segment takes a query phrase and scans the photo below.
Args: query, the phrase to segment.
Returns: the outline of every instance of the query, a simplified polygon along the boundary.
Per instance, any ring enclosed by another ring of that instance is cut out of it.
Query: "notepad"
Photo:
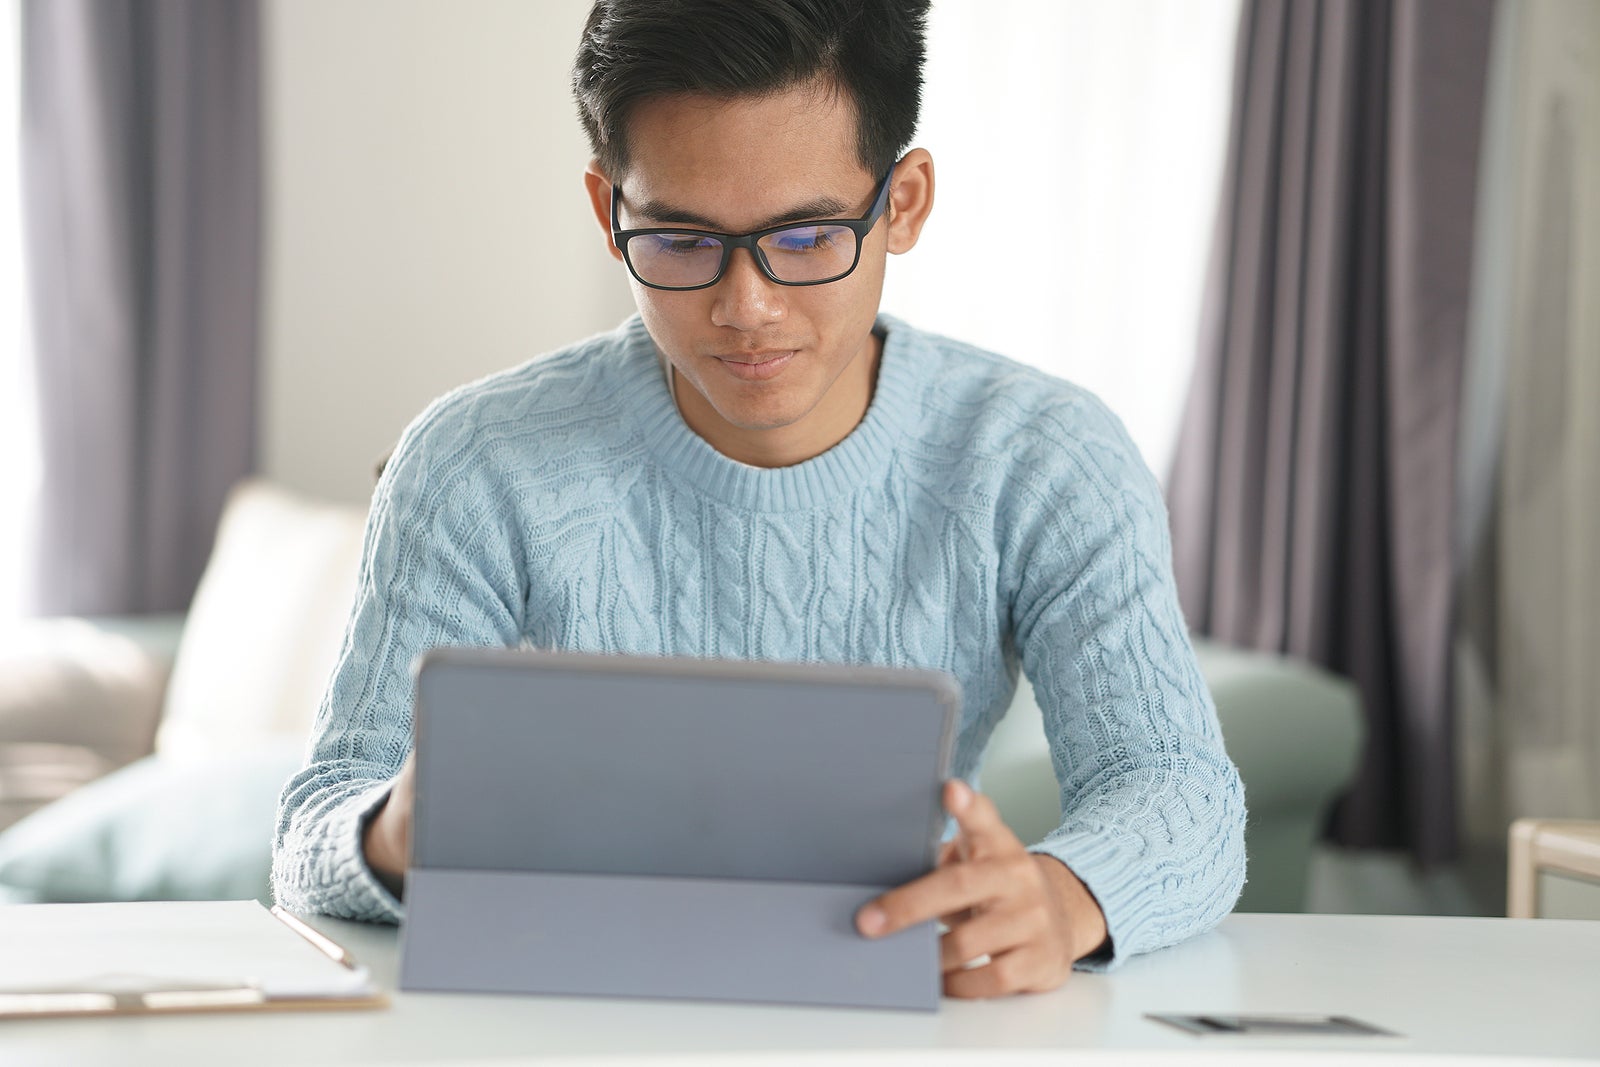
[[[11,905],[0,910],[0,1017],[157,1011],[268,1009],[294,1007],[377,1007],[387,1003],[365,970],[333,943],[291,916],[279,917],[254,900],[245,901]]]

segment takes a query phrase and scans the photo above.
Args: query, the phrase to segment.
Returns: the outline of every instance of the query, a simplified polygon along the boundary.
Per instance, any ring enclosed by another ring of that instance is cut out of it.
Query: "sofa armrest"
[[[27,619],[0,633],[0,745],[50,745],[82,748],[96,755],[111,769],[150,753],[182,624],[182,615],[136,617]]]
[[[1227,748],[1246,785],[1248,880],[1236,908],[1242,911],[1295,913],[1304,909],[1312,850],[1321,835],[1330,806],[1356,773],[1365,729],[1359,692],[1353,683],[1301,660],[1196,642],[1199,663],[1216,703]]]
[[[184,631],[187,615],[181,612],[136,615],[84,617],[78,621],[87,623],[100,633],[132,641],[163,672],[170,673]]]
[[[1353,684],[1310,665],[1271,654],[1241,651],[1199,640],[1195,645],[1201,672],[1215,702],[1226,747],[1244,782],[1248,815],[1246,846],[1249,861],[1248,880],[1237,908],[1246,911],[1298,911],[1303,909],[1310,855],[1329,805],[1355,772],[1363,735],[1360,699]],[[1008,825],[1025,843],[1040,840],[1060,822],[1059,793],[1033,690],[1024,677],[1007,715],[996,728],[984,760],[980,785],[996,804]]]
[[[1228,751],[1248,786],[1247,803],[1253,811],[1274,812],[1293,809],[1319,816],[1356,771],[1363,735],[1360,697],[1353,683],[1307,663],[1272,654],[1239,650],[1202,641],[1195,643],[1198,662],[1217,707]]]

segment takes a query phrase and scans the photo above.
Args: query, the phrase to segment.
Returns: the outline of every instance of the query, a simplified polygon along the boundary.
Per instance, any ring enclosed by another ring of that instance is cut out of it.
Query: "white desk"
[[[946,1001],[938,1014],[546,997],[499,997],[395,993],[390,1010],[361,1012],[211,1015],[0,1022],[0,1064],[10,1067],[105,1064],[133,1067],[295,1067],[326,1064],[444,1064],[489,1067],[528,1063],[766,1064],[855,1063],[928,1064],[1167,1064],[1400,1062],[1417,1067],[1458,1060],[1475,1064],[1531,1062],[1551,1057],[1600,1063],[1600,921],[1260,915],[1243,913],[1187,944],[1133,960],[1112,975],[1078,974],[1056,993],[986,1002]],[[1294,1038],[1194,1037],[1142,1018],[1145,1012],[1343,1013],[1405,1035],[1397,1038]],[[382,985],[394,990],[397,961],[393,929],[313,919],[372,968]]]

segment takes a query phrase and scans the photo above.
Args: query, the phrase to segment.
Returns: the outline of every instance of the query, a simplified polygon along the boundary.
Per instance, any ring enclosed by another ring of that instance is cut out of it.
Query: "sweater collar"
[[[721,454],[687,425],[671,396],[658,349],[637,314],[620,326],[622,381],[619,388],[624,411],[633,419],[654,462],[711,497],[736,508],[761,511],[792,511],[823,505],[878,479],[889,469],[894,452],[913,423],[913,372],[915,332],[893,316],[879,315],[874,328],[884,336],[872,401],[862,421],[836,446],[806,461],[779,469],[748,465]]]

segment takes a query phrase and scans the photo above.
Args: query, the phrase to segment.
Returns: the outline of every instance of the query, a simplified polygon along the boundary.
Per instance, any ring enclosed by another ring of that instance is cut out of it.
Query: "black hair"
[[[921,95],[928,0],[596,0],[587,20],[573,70],[573,93],[593,152],[606,174],[619,177],[628,165],[627,123],[633,106],[645,99],[675,94],[700,94],[718,97],[765,95],[816,81],[848,96],[857,112],[857,152],[863,167],[876,174],[885,171],[909,144],[915,131]]]

